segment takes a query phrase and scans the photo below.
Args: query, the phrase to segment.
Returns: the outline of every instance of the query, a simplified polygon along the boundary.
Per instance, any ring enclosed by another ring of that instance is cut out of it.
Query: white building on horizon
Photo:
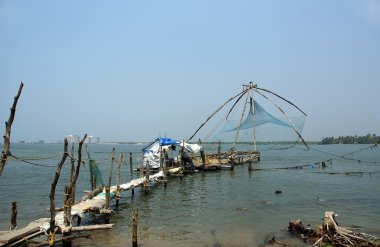
[[[77,135],[69,135],[67,136],[66,137],[66,138],[69,144],[70,143],[79,143],[80,141],[80,137]]]

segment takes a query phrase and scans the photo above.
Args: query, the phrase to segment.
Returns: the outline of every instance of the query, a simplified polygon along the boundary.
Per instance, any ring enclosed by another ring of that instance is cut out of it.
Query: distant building
[[[96,144],[100,142],[100,138],[97,136],[89,136],[87,137],[88,143]]]
[[[67,141],[70,143],[79,143],[80,141],[80,137],[77,135],[70,135],[66,136]]]

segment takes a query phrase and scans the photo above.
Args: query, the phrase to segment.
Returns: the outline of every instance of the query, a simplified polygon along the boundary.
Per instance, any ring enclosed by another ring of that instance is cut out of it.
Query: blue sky
[[[319,140],[325,136],[380,134],[380,113],[378,96],[380,91],[380,0],[318,0],[213,1],[89,1],[34,1],[0,0],[0,117],[1,123],[8,119],[11,103],[21,80],[25,85],[18,107],[12,133],[12,139],[32,141],[42,139],[50,141],[61,140],[68,134],[90,134],[100,136],[102,140],[125,141],[150,140],[165,133],[176,138],[185,138],[191,135],[203,120],[229,97],[241,90],[241,84],[253,81],[261,87],[273,90],[301,107],[308,115],[303,135],[308,140]],[[5,125],[1,124],[0,131],[4,133]]]

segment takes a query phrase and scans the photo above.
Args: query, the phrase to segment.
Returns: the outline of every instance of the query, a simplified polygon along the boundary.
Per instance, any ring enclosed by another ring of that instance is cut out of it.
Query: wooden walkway
[[[50,224],[50,218],[42,218],[28,224],[26,227],[22,228],[12,231],[4,231],[0,233],[0,246],[16,246],[21,243],[38,236],[43,234],[49,230]],[[90,199],[83,201],[73,205],[71,213],[73,217],[75,215],[83,217],[85,213],[94,211],[101,212],[101,210],[105,208],[106,200],[106,195],[104,189],[103,192]],[[138,187],[144,184],[146,177],[143,177],[132,180],[128,183],[122,184],[120,186],[120,191],[123,191]],[[56,225],[60,227],[64,231],[68,231],[64,225],[64,212],[58,212],[55,217]],[[162,171],[148,177],[150,182],[151,182],[164,177],[164,173]],[[117,194],[117,186],[112,186],[110,189],[110,199],[114,198]],[[109,228],[113,227],[110,224]]]

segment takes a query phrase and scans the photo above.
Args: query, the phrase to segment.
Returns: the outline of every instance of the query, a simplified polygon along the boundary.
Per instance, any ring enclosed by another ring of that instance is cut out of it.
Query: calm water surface
[[[150,193],[144,194],[137,189],[133,199],[130,191],[123,192],[120,207],[112,214],[111,223],[115,223],[115,229],[92,232],[93,240],[75,240],[75,246],[131,246],[131,208],[139,208],[139,246],[259,246],[266,240],[275,236],[295,246],[303,246],[297,239],[288,239],[286,228],[290,220],[301,219],[305,225],[309,224],[313,227],[321,222],[325,211],[333,211],[339,214],[338,221],[342,226],[353,226],[364,232],[380,236],[380,170],[379,163],[375,164],[335,159],[324,169],[312,165],[302,170],[284,170],[248,172],[247,166],[238,166],[232,171],[223,171],[193,174],[182,178],[171,178],[166,189],[160,184],[151,187]],[[11,202],[18,201],[18,224],[21,228],[31,221],[43,217],[48,217],[50,187],[59,157],[43,160],[30,161],[42,165],[55,166],[49,167],[32,165],[13,160],[9,161],[0,179],[0,231],[9,228]],[[332,145],[324,146],[316,145],[311,147],[324,152],[312,150],[306,151],[296,148],[284,150],[262,152],[261,163],[255,164],[255,168],[264,168],[287,167],[308,164],[336,157],[323,152],[341,155],[367,147],[366,145]],[[111,145],[100,144],[89,146],[92,158],[96,159],[103,176],[103,181],[107,180],[110,161],[104,160],[109,158],[114,146],[117,154],[123,153],[125,161],[129,164],[129,152],[140,152],[142,145]],[[44,157],[63,153],[63,144],[12,144],[12,155],[23,157]],[[69,163],[65,164],[57,189],[56,200],[57,207],[61,207],[63,200],[63,187],[68,181]],[[346,157],[363,160],[380,161],[380,148],[362,151]],[[82,167],[78,183],[78,197],[82,195],[82,191],[90,188],[88,165]],[[95,222],[104,223],[100,215],[88,215],[82,222],[87,225]],[[122,183],[130,181],[129,166],[122,165]],[[368,172],[361,176],[340,174],[332,175],[327,173],[355,171]],[[133,159],[137,163],[142,155],[138,153],[133,153]],[[281,190],[283,194],[275,194],[275,190]]]

